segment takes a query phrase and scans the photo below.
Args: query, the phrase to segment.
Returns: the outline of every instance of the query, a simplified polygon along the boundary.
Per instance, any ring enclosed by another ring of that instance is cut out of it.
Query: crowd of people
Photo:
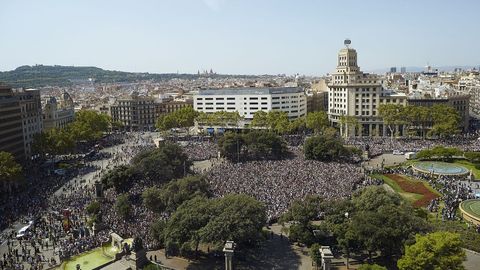
[[[97,195],[94,184],[110,169],[121,164],[128,164],[135,155],[154,147],[153,138],[147,134],[135,133],[124,133],[102,139],[102,144],[96,148],[122,144],[88,156],[66,156],[64,162],[76,166],[67,166],[65,174],[52,173],[50,166],[32,166],[29,173],[39,180],[33,181],[31,186],[20,193],[9,196],[3,196],[0,207],[0,229],[11,228],[6,234],[0,235],[0,243],[6,242],[7,248],[0,256],[0,269],[41,269],[58,264],[65,259],[100,246],[108,241],[110,232],[114,232],[124,237],[140,237],[148,250],[158,247],[158,243],[149,233],[151,224],[159,218],[169,218],[153,213],[144,206],[141,199],[142,192],[153,184],[146,179],[137,180],[126,193],[130,199],[131,209],[130,217],[126,220],[115,209],[115,203],[119,194],[113,189],[104,190],[101,205],[101,221],[106,227],[94,232],[85,209]],[[269,222],[273,222],[284,213],[294,200],[303,198],[310,194],[315,194],[327,199],[347,198],[356,190],[365,186],[382,184],[382,181],[368,176],[369,171],[354,163],[323,162],[304,159],[301,146],[305,139],[304,135],[291,135],[284,137],[293,156],[289,159],[279,160],[268,160],[234,163],[218,158],[218,149],[214,138],[204,137],[168,138],[182,146],[183,150],[192,161],[210,160],[212,167],[201,170],[211,187],[214,196],[220,197],[230,193],[244,193],[254,197],[265,204]],[[441,214],[443,219],[454,219],[459,202],[472,197],[472,190],[457,177],[442,177],[426,174],[420,174],[408,168],[384,169],[382,165],[381,173],[395,172],[426,180],[442,194],[441,198],[433,200],[427,208],[432,211],[437,211],[440,200],[445,204]],[[417,140],[398,140],[370,138],[349,139],[346,143],[368,149],[372,153],[377,154],[394,150],[407,151],[416,151],[437,145],[439,141]],[[465,138],[439,142],[470,151],[480,150],[480,141],[472,138]],[[12,226],[16,221],[31,222],[31,227],[20,239]]]
[[[359,166],[353,164],[332,162],[328,163],[310,160],[306,160],[301,156],[295,155],[294,159],[255,161],[240,163],[233,163],[224,161],[212,167],[206,174],[206,178],[209,182],[215,196],[223,196],[229,193],[242,193],[250,195],[266,204],[268,220],[273,221],[286,211],[292,201],[310,194],[317,194],[327,199],[338,198],[344,198],[350,195],[356,187],[364,183],[364,176]]]
[[[346,144],[358,147],[359,149],[368,150],[370,156],[377,156],[384,153],[390,153],[395,150],[403,152],[417,152],[426,149],[432,148],[436,146],[455,147],[463,151],[480,151],[480,140],[478,140],[478,136],[468,135],[463,136],[459,136],[447,139],[438,139],[434,140],[422,139],[393,139],[386,137],[352,137],[345,140]]]

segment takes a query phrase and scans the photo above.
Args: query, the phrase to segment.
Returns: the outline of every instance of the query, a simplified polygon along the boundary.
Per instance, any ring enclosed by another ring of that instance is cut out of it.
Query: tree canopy
[[[140,174],[152,181],[159,183],[165,183],[172,179],[180,178],[188,173],[191,164],[187,156],[179,145],[169,142],[165,142],[158,148],[140,153],[132,159],[132,167]]]
[[[307,114],[305,122],[306,122],[306,127],[312,130],[317,134],[321,132],[326,128],[329,126],[328,116],[326,112],[320,111],[318,112],[312,112]]]
[[[182,203],[195,197],[210,197],[210,192],[208,183],[202,178],[198,176],[189,176],[180,179],[174,180],[170,182],[161,188],[153,187],[147,188],[142,194],[143,201],[145,206],[155,212],[160,213],[166,211],[170,213],[174,212]]]
[[[393,138],[396,128],[403,126],[409,134],[419,135],[423,137],[430,136],[448,137],[457,134],[459,130],[460,117],[454,107],[446,105],[435,105],[431,107],[417,106],[413,106],[411,105],[405,106],[398,104],[381,104],[379,108],[379,115],[383,120],[386,126],[389,128],[391,135]]]
[[[285,140],[278,135],[270,131],[262,130],[253,130],[247,133],[226,133],[223,137],[219,139],[218,144],[221,155],[232,161],[249,160],[274,159],[280,159],[288,155],[288,151]]]
[[[10,184],[16,183],[18,181],[22,178],[22,167],[16,162],[14,157],[11,153],[2,151],[0,153],[0,181],[9,185]]]
[[[222,198],[214,199],[209,199],[198,196],[181,204],[166,223],[156,222],[152,229],[154,233],[166,247],[168,252],[173,251],[177,246],[183,254],[198,250],[199,243],[207,243],[215,246],[221,248],[226,240],[232,240],[236,242],[239,248],[249,245],[254,244],[260,236],[262,228],[266,221],[266,214],[264,205],[253,198],[243,194],[231,194]]]
[[[170,113],[161,115],[157,120],[156,127],[160,130],[165,131],[169,130],[173,128],[187,128],[193,126],[195,118],[200,114],[192,108],[194,107],[188,106],[190,107],[185,107]]]
[[[334,136],[322,134],[308,138],[305,142],[304,147],[304,151],[306,159],[310,159],[322,161],[329,161],[348,160],[352,158],[356,155],[361,155],[361,153],[358,149],[354,148],[345,147],[341,139],[337,138]]]
[[[457,270],[461,270],[465,269],[462,263],[466,258],[465,253],[461,246],[461,240],[458,234],[447,232],[435,232],[423,236],[421,235],[416,235],[414,244],[407,246],[405,250],[405,254],[397,263],[400,270],[438,270],[442,269]]]

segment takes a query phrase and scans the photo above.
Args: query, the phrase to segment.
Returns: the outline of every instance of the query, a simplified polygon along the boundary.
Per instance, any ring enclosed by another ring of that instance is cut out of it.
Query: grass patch
[[[393,174],[394,175],[379,175],[377,174],[372,177],[383,179],[386,184],[390,186],[393,190],[410,203],[416,207],[424,207],[428,205],[432,199],[441,196],[440,194],[429,185],[423,181],[417,180],[406,176]]]
[[[402,190],[400,186],[394,181],[388,177],[384,175],[374,174],[376,175],[372,175],[372,177],[381,179],[403,198],[407,201],[412,204],[416,201],[421,199],[424,195],[413,193],[407,192]]]
[[[472,171],[474,175],[476,180],[479,179],[480,181],[480,170],[476,169],[474,164],[466,160],[455,160],[453,163],[461,165]]]

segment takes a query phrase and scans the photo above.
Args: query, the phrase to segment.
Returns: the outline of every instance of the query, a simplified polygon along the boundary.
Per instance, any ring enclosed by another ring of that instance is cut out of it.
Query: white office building
[[[307,111],[306,98],[305,92],[300,87],[285,87],[281,88],[232,88],[199,90],[194,96],[194,109],[199,112],[212,113],[220,111],[233,112],[238,112],[240,116],[244,118],[247,122],[253,119],[255,112],[259,111],[263,111],[267,112],[273,110],[282,111],[288,114],[289,119],[294,119],[304,117]]]

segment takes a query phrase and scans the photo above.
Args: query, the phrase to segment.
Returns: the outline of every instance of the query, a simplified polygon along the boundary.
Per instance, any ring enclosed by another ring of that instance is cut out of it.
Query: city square
[[[5,40],[0,43],[0,154],[0,270],[309,270],[476,270],[480,264],[480,68],[478,51],[467,47],[477,43],[476,11],[480,6],[476,1],[455,2],[407,1],[400,3],[377,1],[239,1],[219,0],[159,1],[41,1],[23,0],[0,3],[0,32]]]

